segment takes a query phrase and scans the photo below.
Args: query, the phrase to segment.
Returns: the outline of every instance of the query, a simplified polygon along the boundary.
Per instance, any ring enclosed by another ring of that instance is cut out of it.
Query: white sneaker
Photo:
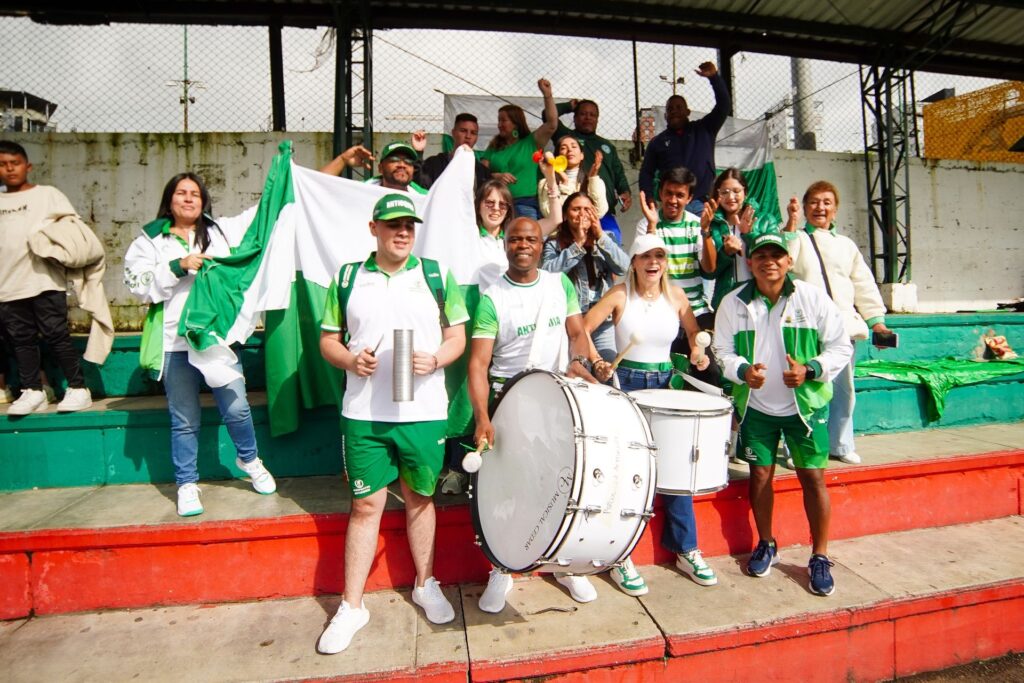
[[[203,513],[204,509],[200,500],[201,492],[196,483],[187,483],[179,486],[177,494],[177,511],[180,516],[195,516]]]
[[[12,391],[9,387],[5,387],[2,389],[0,389],[0,405],[12,403],[14,400]]]
[[[47,406],[45,393],[41,390],[35,389],[27,389],[22,391],[21,395],[15,402],[11,404],[6,415],[22,416],[35,412],[42,412],[46,410]]]
[[[65,393],[63,400],[57,406],[57,412],[73,412],[83,410],[89,408],[92,404],[91,393],[89,388],[68,388]]]
[[[677,554],[676,565],[678,569],[692,578],[695,583],[704,586],[712,586],[718,583],[717,577],[711,567],[705,562],[699,549],[695,549],[687,553],[681,553]]]
[[[643,578],[639,573],[632,562],[631,558],[626,558],[620,566],[611,570],[611,575],[616,585],[626,594],[635,597],[646,595],[649,590]]]
[[[452,621],[455,616],[454,609],[441,590],[439,582],[433,577],[429,577],[422,587],[415,587],[411,594],[413,602],[423,608],[428,620],[435,624],[444,624]]]
[[[344,651],[349,645],[355,634],[368,623],[370,615],[366,607],[354,608],[343,600],[338,610],[321,636],[317,644],[317,651],[323,654],[334,654]]]
[[[569,591],[571,597],[576,601],[582,603],[587,603],[597,599],[597,594],[596,590],[587,577],[578,575],[555,573],[555,578],[558,583],[566,587]]]
[[[861,464],[862,460],[860,456],[855,452],[851,452],[844,455],[830,455],[831,458],[837,459],[842,462],[849,464]]]
[[[490,572],[487,585],[479,600],[478,605],[482,611],[490,613],[498,613],[505,607],[507,594],[513,589],[513,580],[512,576],[494,567]]]
[[[259,457],[248,463],[243,462],[240,458],[236,458],[235,465],[249,476],[255,492],[266,495],[276,492],[276,482],[274,478],[265,467]]]
[[[463,493],[469,480],[468,475],[453,471],[449,471],[443,479],[441,489],[442,494],[455,495],[459,495]]]

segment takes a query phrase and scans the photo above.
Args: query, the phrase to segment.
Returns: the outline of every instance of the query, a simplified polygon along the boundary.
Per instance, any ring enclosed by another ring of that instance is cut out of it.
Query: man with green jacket
[[[780,438],[786,439],[800,481],[813,544],[809,568],[811,592],[829,596],[834,590],[827,550],[831,509],[823,474],[829,455],[828,406],[832,396],[832,378],[848,364],[853,353],[839,310],[823,290],[787,277],[793,262],[779,233],[766,233],[751,239],[747,260],[753,279],[724,297],[717,312],[713,349],[726,378],[735,384],[733,392],[740,429],[739,455],[750,464],[749,495],[759,539],[746,571],[757,578],[767,576],[779,557],[772,529],[774,462]]]

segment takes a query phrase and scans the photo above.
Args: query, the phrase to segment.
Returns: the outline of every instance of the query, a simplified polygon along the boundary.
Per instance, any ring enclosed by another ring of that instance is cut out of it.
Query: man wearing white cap
[[[417,574],[411,600],[424,609],[429,622],[448,623],[455,614],[433,575],[435,516],[432,494],[443,463],[448,403],[442,369],[459,358],[465,347],[464,322],[469,319],[460,290],[450,272],[443,276],[437,262],[412,256],[416,224],[421,221],[409,196],[392,192],[377,200],[369,226],[378,247],[365,262],[344,265],[328,291],[319,348],[326,361],[346,371],[346,386],[341,409],[345,467],[352,493],[352,507],[345,539],[344,600],[318,642],[318,651],[327,654],[341,652],[370,618],[363,601],[363,592],[376,552],[379,527],[387,497],[387,486],[398,479],[405,504],[409,545]],[[411,330],[414,349],[411,360],[413,400],[394,401],[392,384],[396,354],[395,330]]]

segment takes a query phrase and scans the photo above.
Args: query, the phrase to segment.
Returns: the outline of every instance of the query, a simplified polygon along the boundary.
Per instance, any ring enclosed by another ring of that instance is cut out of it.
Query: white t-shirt
[[[540,327],[539,351],[535,368],[557,371],[567,358],[563,358],[566,337],[565,322],[568,317],[580,314],[578,300],[572,284],[564,274],[539,270],[537,279],[533,283],[523,284],[515,283],[505,275],[484,292],[476,312],[473,337],[494,339],[490,372],[493,377],[510,378],[527,368],[534,339]]]
[[[765,382],[761,388],[750,391],[748,406],[768,415],[779,416],[797,415],[798,410],[793,389],[786,387],[783,380],[782,369],[788,369],[782,331],[781,317],[785,307],[785,301],[781,298],[768,310],[768,319],[763,328],[763,333],[756,334],[753,358],[759,363],[765,366]]]

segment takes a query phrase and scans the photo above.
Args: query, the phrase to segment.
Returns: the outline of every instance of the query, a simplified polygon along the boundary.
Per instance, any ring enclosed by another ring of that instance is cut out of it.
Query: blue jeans
[[[537,197],[522,197],[514,199],[515,216],[532,218],[536,220],[540,218],[540,211]]]
[[[855,403],[854,370],[854,359],[833,379],[833,397],[829,406],[830,414],[828,423],[830,447],[830,456],[844,456],[855,452],[853,418]]]
[[[686,553],[698,548],[696,525],[692,497],[661,494],[666,518],[661,540],[662,546],[674,553]],[[616,371],[622,391],[629,392],[644,389],[667,388],[671,375],[671,371],[646,371],[619,367]]]
[[[162,380],[167,398],[171,424],[171,455],[177,484],[194,483],[199,480],[197,465],[201,411],[199,399],[199,392],[204,383],[201,372],[188,362],[188,355],[186,351],[165,352]],[[258,453],[255,432],[249,405],[247,401],[244,379],[239,379],[223,387],[211,390],[224,423],[242,461],[248,463],[256,459]],[[239,362],[235,368],[241,373],[241,366]]]

